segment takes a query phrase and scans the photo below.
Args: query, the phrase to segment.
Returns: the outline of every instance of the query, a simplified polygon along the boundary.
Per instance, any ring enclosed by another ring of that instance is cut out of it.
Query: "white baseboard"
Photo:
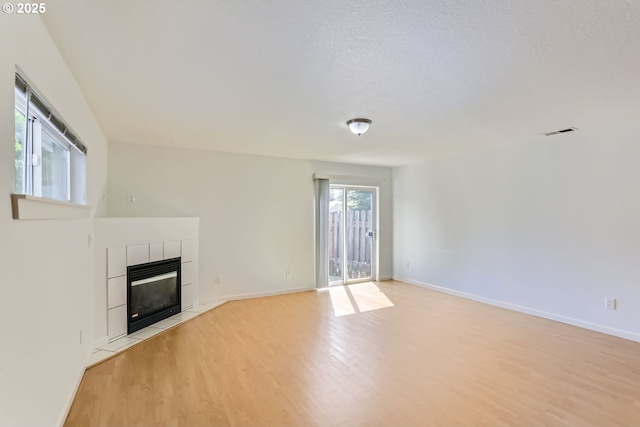
[[[504,308],[571,325],[598,332],[638,342],[640,342],[640,334],[590,322],[565,316],[507,302],[492,299],[440,286],[395,276],[394,280],[448,294]]]
[[[66,400],[66,404],[56,424],[58,427],[63,427],[72,405],[86,370],[86,368],[93,352],[93,348],[89,348],[85,356],[82,367],[80,368],[73,387],[68,396]]]
[[[229,301],[225,298],[204,298],[197,301],[194,303],[194,307],[196,307],[199,305],[205,305],[210,306],[213,308],[217,307]]]
[[[268,291],[252,292],[248,293],[231,295],[223,297],[213,298],[203,298],[198,303],[215,307],[216,307],[230,301],[254,298],[287,294],[311,291],[317,289],[313,286],[305,288],[291,288],[279,290]]]
[[[86,369],[89,365],[90,360],[94,350],[105,345],[109,344],[109,339],[108,335],[103,337],[95,340],[93,346],[89,348],[84,358],[83,365],[79,371],[76,381],[68,397],[67,402],[63,411],[56,425],[62,427],[65,422],[82,380],[85,373]]]
[[[311,291],[317,289],[313,286],[305,288],[293,288],[278,290],[257,292],[233,295],[225,297],[228,301],[237,300],[253,298],[280,295],[294,293]]]

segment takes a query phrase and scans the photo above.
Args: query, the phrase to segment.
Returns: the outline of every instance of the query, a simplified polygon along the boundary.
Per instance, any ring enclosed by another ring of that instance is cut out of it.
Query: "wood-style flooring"
[[[117,356],[87,370],[64,426],[489,426],[640,426],[640,343],[633,342],[397,282],[379,282],[335,288],[330,291],[308,292],[230,302],[126,350]]]

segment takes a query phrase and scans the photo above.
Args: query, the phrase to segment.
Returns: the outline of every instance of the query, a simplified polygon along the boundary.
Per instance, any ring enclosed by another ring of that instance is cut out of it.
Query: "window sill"
[[[13,219],[81,219],[90,217],[91,209],[89,206],[76,204],[22,194],[11,194]]]

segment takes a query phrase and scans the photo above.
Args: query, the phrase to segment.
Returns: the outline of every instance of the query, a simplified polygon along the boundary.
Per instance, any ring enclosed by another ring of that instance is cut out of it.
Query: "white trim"
[[[229,301],[239,300],[253,298],[286,294],[311,291],[318,289],[314,286],[304,288],[292,288],[279,290],[269,291],[257,292],[242,294],[233,295],[224,297]]]
[[[347,193],[349,190],[356,191],[366,191],[371,193],[372,200],[372,227],[373,233],[371,249],[371,276],[368,278],[349,279],[347,276],[348,272],[345,263],[344,254],[348,254],[348,237],[346,234],[346,226],[342,227],[342,232],[339,238],[342,244],[342,271],[343,275],[342,280],[334,282],[330,282],[328,286],[345,285],[369,281],[375,281],[379,274],[379,244],[380,240],[379,235],[379,186],[362,185],[334,184],[330,184],[330,189],[342,189],[342,196],[341,223],[346,224],[349,209],[347,205]]]
[[[168,273],[155,276],[145,279],[138,280],[136,281],[132,281],[131,284],[132,287],[141,285],[151,283],[162,280],[174,278],[177,278],[177,271],[173,271]]]
[[[224,297],[213,298],[204,298],[200,299],[199,304],[211,306],[214,308],[227,302],[246,299],[280,295],[296,293],[316,290],[318,289],[314,286],[303,288],[291,288],[279,290],[269,291],[253,292],[249,293],[232,295]]]
[[[199,301],[195,301],[193,307],[191,308],[195,308],[201,306],[199,305],[204,305],[208,307],[215,308],[228,302],[229,300],[222,298],[204,298]]]
[[[408,284],[476,301],[535,316],[567,324],[602,333],[634,341],[640,342],[640,334],[590,322],[561,315],[506,302],[492,299],[440,286],[417,281],[399,277],[394,277],[395,280]]]
[[[76,395],[85,373],[90,360],[93,353],[93,348],[88,347],[88,351],[85,357],[85,361],[84,361],[73,387],[70,392],[67,398],[65,407],[64,407],[56,424],[56,426],[63,427],[68,415]]]
[[[81,219],[90,218],[91,208],[88,206],[28,195],[16,194],[11,194],[13,219]]]

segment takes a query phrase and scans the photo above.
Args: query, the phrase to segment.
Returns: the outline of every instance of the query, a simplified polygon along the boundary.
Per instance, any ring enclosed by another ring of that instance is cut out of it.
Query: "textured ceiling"
[[[574,126],[586,129],[639,120],[640,107],[640,1],[634,0],[432,0],[378,0],[360,1],[328,0],[188,0],[58,0],[48,3],[44,21],[73,72],[107,137],[112,141],[380,165],[397,165],[544,138],[541,133]],[[349,132],[344,122],[360,116],[374,120],[369,132],[359,138]]]

